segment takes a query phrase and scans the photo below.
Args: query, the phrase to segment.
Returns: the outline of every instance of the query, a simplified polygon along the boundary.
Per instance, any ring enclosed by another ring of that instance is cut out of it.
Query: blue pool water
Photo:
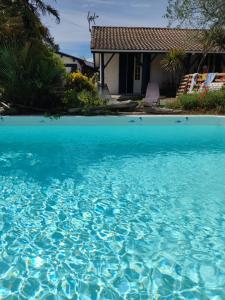
[[[164,299],[170,300],[183,299],[225,299],[225,126],[194,125],[140,126],[135,123],[127,126],[4,126],[0,128],[0,299],[105,299],[127,299],[131,300]]]

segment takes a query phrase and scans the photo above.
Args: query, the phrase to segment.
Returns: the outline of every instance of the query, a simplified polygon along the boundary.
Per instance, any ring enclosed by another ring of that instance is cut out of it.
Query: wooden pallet
[[[188,91],[191,85],[191,81],[192,81],[193,74],[187,74],[182,77],[181,82],[178,89],[177,93],[177,97],[183,94],[187,94]],[[225,87],[225,73],[217,73],[217,74],[213,82],[218,83],[223,83],[224,89]],[[201,79],[202,75],[201,77],[202,74],[199,74],[195,87],[193,90],[197,92],[198,92],[199,89],[204,81],[204,80]]]

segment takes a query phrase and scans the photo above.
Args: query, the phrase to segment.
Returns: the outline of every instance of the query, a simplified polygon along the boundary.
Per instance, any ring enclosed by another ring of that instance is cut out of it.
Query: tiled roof
[[[184,49],[188,52],[203,52],[203,46],[201,42],[201,38],[203,35],[203,31],[195,29],[186,29],[158,28],[136,27],[115,27],[93,26],[92,31],[91,48],[93,52],[98,50],[100,51],[104,50],[109,51],[124,51],[126,50],[131,51],[135,51],[140,50],[152,52],[154,51],[165,52],[173,48],[180,48]],[[209,52],[221,52],[217,49]]]

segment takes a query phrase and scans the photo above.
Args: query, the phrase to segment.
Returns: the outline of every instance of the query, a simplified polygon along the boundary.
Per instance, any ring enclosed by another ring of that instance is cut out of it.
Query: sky
[[[59,12],[61,20],[60,24],[57,24],[53,18],[44,17],[44,22],[48,27],[57,44],[60,46],[60,51],[89,60],[92,60],[92,55],[90,49],[90,34],[88,28],[87,14],[89,10],[93,15],[94,11],[99,17],[96,21],[96,25],[119,26],[142,26],[167,27],[167,20],[163,16],[166,10],[168,0],[88,0],[57,0],[56,2],[53,0],[48,0],[47,2],[56,8]]]

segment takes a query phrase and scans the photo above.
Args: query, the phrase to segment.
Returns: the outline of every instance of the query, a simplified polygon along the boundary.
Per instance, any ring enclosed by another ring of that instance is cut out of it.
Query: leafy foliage
[[[95,91],[91,91],[83,90],[78,94],[78,98],[83,107],[87,110],[90,108],[104,105],[104,101],[99,98],[97,92]]]
[[[169,51],[162,60],[161,63],[161,67],[166,71],[171,72],[175,72],[181,69],[182,69],[185,56],[186,55],[184,50],[182,49],[178,49],[174,48]]]
[[[224,0],[169,0],[167,8],[166,16],[171,24],[172,23],[177,22],[181,25],[191,26],[198,27],[224,27],[225,23],[224,4]]]
[[[198,94],[189,95],[185,94],[187,95],[183,95],[179,97],[179,100],[182,108],[186,110],[194,110],[198,108],[200,108],[200,98]]]
[[[225,89],[222,89],[218,91],[203,91],[202,93],[198,94],[197,93],[193,94],[186,94],[182,95],[177,99],[173,102],[166,105],[170,108],[181,108],[185,110],[196,111],[194,110],[213,111],[211,110],[218,112],[225,112]]]
[[[205,45],[206,49],[216,45],[222,47],[220,48],[225,48],[225,34],[224,30],[225,26],[225,5],[224,0],[169,0],[165,16],[169,21],[169,25],[176,24],[182,26],[209,29],[205,34],[203,38]]]
[[[204,33],[203,42],[205,45],[206,50],[207,48],[210,49],[217,46],[222,49],[225,49],[225,29],[221,27],[214,27]]]
[[[30,107],[44,108],[53,109],[60,105],[65,74],[65,69],[60,59],[49,49],[43,45],[42,47],[35,47],[35,44],[28,43],[24,46],[12,45],[7,46],[5,45],[0,46],[0,84],[3,88],[2,97],[13,105],[24,105]]]
[[[44,1],[38,0],[0,0],[0,41],[4,42],[7,41],[18,41],[26,43],[28,41],[38,40],[41,42],[43,41],[54,48],[55,46],[53,39],[50,34],[48,28],[43,25],[41,21],[41,15],[47,15],[45,14],[53,15],[56,19],[57,22],[59,22],[59,16],[57,11],[53,7],[49,5],[44,3]]]
[[[99,98],[97,90],[92,79],[91,79],[79,72],[75,72],[77,73],[72,73],[68,75],[67,79],[66,88],[64,99],[64,105],[65,103],[66,107],[81,108],[85,110],[98,106],[101,106],[105,103]]]
[[[73,89],[77,91],[77,92],[81,92],[83,90],[91,91],[95,90],[95,87],[93,82],[91,79],[84,75],[80,72],[74,72],[70,74],[69,74],[67,78],[67,82],[66,84],[67,88]]]
[[[5,101],[11,103],[12,108],[19,107],[27,107],[55,111],[64,107],[81,107],[88,110],[88,107],[101,105],[102,103],[98,96],[94,81],[79,73],[70,74],[66,79],[65,69],[60,59],[55,56],[52,50],[57,49],[47,27],[42,24],[41,17],[46,14],[54,16],[57,22],[60,21],[58,12],[44,0],[0,0],[0,84],[1,96]]]

